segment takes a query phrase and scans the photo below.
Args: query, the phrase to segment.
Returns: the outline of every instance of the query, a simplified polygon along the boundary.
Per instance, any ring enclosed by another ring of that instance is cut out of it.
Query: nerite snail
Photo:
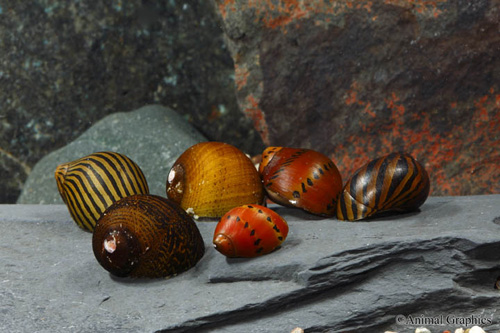
[[[266,207],[259,205],[243,205],[234,208],[229,211],[221,218],[214,231],[213,243],[216,250],[228,257],[254,257],[263,255],[274,251],[286,239],[288,232],[288,224],[282,217],[272,210]]]
[[[261,173],[264,187],[269,197],[275,202],[282,205],[300,208],[311,213],[324,216],[334,216],[336,209],[337,197],[342,189],[342,181],[341,176],[334,162],[326,156],[314,150],[277,147],[269,147],[262,153],[262,162],[259,168]]]
[[[250,203],[258,204],[263,202],[264,194],[260,177],[251,160],[243,152],[231,145],[219,142],[203,142],[188,148],[175,162],[168,175],[166,190],[168,198],[176,202],[184,209],[195,215],[203,217],[219,217],[235,206]]]
[[[94,254],[101,266],[115,276],[146,277],[150,278],[171,276],[187,270],[194,266],[202,257],[204,253],[204,243],[201,235],[195,223],[189,215],[176,204],[167,199],[153,195],[134,195],[122,199],[114,203],[107,209],[99,220],[93,233],[92,244]]]
[[[124,197],[136,194],[148,194],[149,190],[145,177],[138,165],[125,155],[114,152],[97,152],[71,162],[60,164],[55,171],[55,176],[58,190],[73,219],[79,227],[87,231],[93,231],[97,221],[106,208],[116,201]]]
[[[428,175],[424,167],[411,156],[405,153],[392,153],[371,161],[356,171],[346,184],[340,196],[337,207],[337,219],[351,221],[363,219],[385,211],[413,211],[422,205],[428,197],[430,189],[430,183]]]

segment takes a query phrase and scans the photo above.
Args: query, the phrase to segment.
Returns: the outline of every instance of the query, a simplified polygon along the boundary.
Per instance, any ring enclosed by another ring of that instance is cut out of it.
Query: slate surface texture
[[[11,332],[262,332],[289,332],[296,327],[302,327],[308,332],[383,332],[388,329],[402,333],[415,331],[415,325],[396,325],[397,315],[464,318],[474,316],[484,321],[483,327],[489,332],[500,332],[500,291],[493,287],[500,274],[500,195],[461,197],[430,197],[419,212],[385,217],[365,222],[350,223],[316,217],[297,210],[275,206],[271,206],[289,222],[290,232],[282,248],[268,255],[252,259],[226,259],[210,246],[216,222],[204,220],[197,222],[206,244],[206,254],[193,269],[167,280],[135,280],[114,278],[98,265],[91,250],[91,234],[77,228],[63,205],[0,205],[0,262],[0,331]],[[454,325],[428,327],[434,332],[464,326]]]

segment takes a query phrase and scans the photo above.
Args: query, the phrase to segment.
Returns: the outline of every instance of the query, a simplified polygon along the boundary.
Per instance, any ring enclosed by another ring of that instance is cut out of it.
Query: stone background
[[[151,1],[143,0],[117,1],[36,0],[32,1],[0,0],[0,203],[15,202],[28,175],[37,161],[48,153],[64,146],[75,139],[98,120],[111,113],[133,110],[148,104],[159,104],[170,107],[184,116],[195,128],[209,139],[225,141],[234,144],[251,153],[260,152],[263,148],[262,141],[248,120],[239,112],[234,92],[234,68],[232,60],[225,46],[212,2],[206,1]]]
[[[395,151],[406,151],[423,163],[431,177],[431,195],[454,195],[500,193],[500,0],[459,1],[385,0],[315,0],[311,1],[217,0],[218,11],[223,20],[228,45],[235,63],[238,102],[243,112],[253,120],[265,143],[275,146],[297,146],[316,149],[330,156],[336,163],[345,181],[359,167],[375,157]]]
[[[457,1],[383,0],[276,1],[272,0],[152,1],[143,0],[98,2],[84,1],[37,0],[28,2],[0,0],[0,203],[15,202],[28,175],[37,161],[48,153],[68,144],[101,118],[115,112],[133,110],[148,104],[160,104],[176,110],[205,137],[234,144],[250,154],[258,154],[267,144],[312,148],[329,155],[337,164],[345,180],[360,166],[371,159],[395,150],[405,150],[422,162],[431,175],[431,195],[455,195],[500,193],[500,0]]]

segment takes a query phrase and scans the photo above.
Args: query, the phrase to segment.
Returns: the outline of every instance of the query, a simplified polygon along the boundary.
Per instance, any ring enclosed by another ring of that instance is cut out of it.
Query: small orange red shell
[[[311,213],[324,216],[332,216],[336,214],[337,198],[342,189],[342,181],[341,176],[334,162],[326,156],[314,150],[279,147],[269,147],[263,152],[260,170],[264,187],[271,200],[282,205],[300,208]]]
[[[276,249],[286,239],[288,232],[288,224],[281,216],[269,208],[259,205],[243,205],[232,209],[225,214],[218,223],[214,232],[213,243],[217,251],[228,257],[254,257],[266,254]]]

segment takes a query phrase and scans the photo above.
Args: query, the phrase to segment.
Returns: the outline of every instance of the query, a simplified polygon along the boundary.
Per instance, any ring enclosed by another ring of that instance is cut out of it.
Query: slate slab
[[[168,172],[175,161],[187,148],[201,141],[206,141],[205,137],[190,125],[182,116],[171,109],[160,105],[149,105],[130,112],[120,112],[107,116],[96,123],[83,134],[68,145],[46,156],[36,164],[29,176],[18,199],[17,203],[24,204],[62,204],[63,202],[58,192],[54,176],[55,169],[59,164],[72,161],[92,153],[102,151],[112,151],[124,154],[137,163],[142,170],[148,182],[150,193],[164,196]]]
[[[226,259],[212,248],[211,240],[215,224],[212,219],[197,222],[206,245],[206,254],[194,268],[176,277],[165,280],[137,280],[113,278],[97,264],[91,249],[91,234],[82,231],[75,226],[63,205],[0,205],[0,258],[2,265],[0,272],[0,331],[19,332],[33,331],[44,332],[90,331],[97,332],[263,332],[289,332],[296,327],[302,327],[308,332],[383,332],[389,329],[400,332],[414,332],[416,324],[396,325],[396,316],[463,318],[474,316],[485,322],[481,325],[488,332],[500,332],[500,291],[492,288],[500,274],[500,195],[464,197],[430,197],[419,212],[376,219],[369,222],[350,223],[317,217],[288,208],[271,206],[289,222],[290,233],[282,248],[269,255],[252,259]],[[427,327],[435,331],[467,326],[459,323]]]

